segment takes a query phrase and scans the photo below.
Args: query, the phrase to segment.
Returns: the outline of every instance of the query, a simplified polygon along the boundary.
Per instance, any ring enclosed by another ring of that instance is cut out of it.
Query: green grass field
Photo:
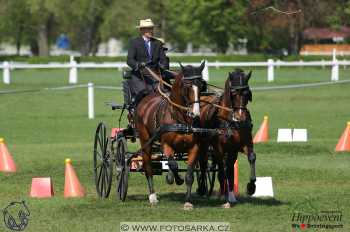
[[[229,222],[233,231],[294,231],[291,226],[293,212],[307,210],[310,205],[319,211],[341,210],[343,229],[304,230],[308,231],[350,231],[350,153],[335,154],[334,148],[350,117],[350,83],[310,88],[253,92],[253,102],[249,105],[254,121],[254,133],[258,128],[264,115],[269,115],[271,142],[255,146],[257,157],[257,176],[272,176],[275,196],[273,199],[255,199],[247,197],[245,193],[245,186],[248,180],[249,164],[243,155],[239,156],[239,177],[240,203],[229,209],[220,209],[221,201],[214,198],[207,199],[194,195],[194,211],[183,211],[185,186],[170,186],[165,183],[164,176],[155,176],[155,186],[160,202],[156,207],[149,207],[146,178],[138,173],[130,175],[128,196],[125,202],[117,201],[114,181],[110,199],[102,200],[97,198],[94,184],[92,154],[94,133],[98,122],[105,121],[109,127],[116,127],[119,112],[113,112],[103,104],[107,101],[122,102],[121,92],[114,90],[95,89],[95,103],[96,119],[87,120],[87,88],[62,91],[43,91],[12,94],[0,94],[0,137],[4,137],[18,168],[18,173],[10,175],[0,173],[0,209],[5,208],[10,202],[25,200],[31,212],[29,224],[25,231],[118,231],[120,221],[190,221]],[[330,81],[330,69],[302,68],[276,68],[276,82],[267,83],[265,69],[254,69],[251,86],[270,86]],[[39,89],[67,85],[68,79],[68,71],[58,70],[13,70],[11,86],[0,83],[0,90]],[[87,197],[80,199],[63,199],[64,175],[64,158],[71,158],[76,171],[87,192]],[[79,83],[93,82],[100,85],[120,86],[121,76],[117,70],[79,70]],[[32,199],[28,197],[32,177],[47,176],[53,177],[55,196],[50,199]],[[296,144],[276,143],[277,128],[308,128],[309,142]],[[222,86],[229,69],[210,69],[211,83]],[[349,71],[340,69],[340,80],[350,79]],[[0,231],[9,231],[1,219]]]

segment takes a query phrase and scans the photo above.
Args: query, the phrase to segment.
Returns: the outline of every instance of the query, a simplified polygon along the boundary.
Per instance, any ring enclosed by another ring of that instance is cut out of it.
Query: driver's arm
[[[169,65],[169,62],[167,57],[166,57],[162,44],[160,48],[159,61],[159,65],[161,69],[168,69]]]
[[[136,60],[136,42],[135,40],[131,40],[131,41],[129,45],[127,60],[127,64],[134,70],[137,70],[138,68],[138,62]]]

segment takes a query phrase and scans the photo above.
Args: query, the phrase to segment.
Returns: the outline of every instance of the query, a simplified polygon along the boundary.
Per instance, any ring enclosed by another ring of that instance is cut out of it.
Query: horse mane
[[[231,105],[230,90],[231,92],[230,87],[230,77],[231,73],[230,72],[229,77],[225,82],[225,86],[223,96],[223,102],[226,107],[228,105],[229,106]]]
[[[172,101],[176,101],[176,99],[175,98],[180,94],[176,92],[181,88],[183,76],[183,74],[181,72],[177,74],[174,78],[175,80],[173,84],[172,85],[171,91],[170,98]]]

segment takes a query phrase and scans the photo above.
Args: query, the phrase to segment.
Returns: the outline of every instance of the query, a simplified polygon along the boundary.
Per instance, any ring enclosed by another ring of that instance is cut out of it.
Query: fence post
[[[209,81],[209,73],[208,62],[207,60],[203,60],[205,61],[205,66],[202,72],[203,79],[206,81]]]
[[[118,65],[118,71],[122,72],[123,70],[123,66],[122,65]]]
[[[77,64],[77,62],[75,61],[73,56],[70,56],[70,63],[69,80],[69,84],[76,84],[78,81]]]
[[[268,82],[273,82],[274,80],[274,63],[273,59],[268,59]]]
[[[3,63],[3,80],[4,84],[10,84],[10,66],[9,62],[5,61]]]
[[[336,49],[333,49],[333,59],[332,66],[331,81],[338,81],[339,79],[339,65],[338,61],[336,57]]]
[[[92,83],[88,83],[88,117],[89,119],[93,119],[94,117],[94,84]]]

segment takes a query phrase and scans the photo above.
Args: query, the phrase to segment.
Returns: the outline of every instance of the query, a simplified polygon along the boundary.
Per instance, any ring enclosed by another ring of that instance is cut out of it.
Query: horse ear
[[[247,75],[246,78],[247,78],[247,82],[248,82],[251,76],[252,72],[251,70]]]
[[[180,67],[183,72],[184,68],[184,67],[180,61],[179,63]]]
[[[205,61],[203,61],[200,66],[200,68],[199,66],[200,71],[204,71],[203,70],[205,67]]]
[[[252,93],[253,92],[249,91],[248,99],[251,103],[252,101]]]

